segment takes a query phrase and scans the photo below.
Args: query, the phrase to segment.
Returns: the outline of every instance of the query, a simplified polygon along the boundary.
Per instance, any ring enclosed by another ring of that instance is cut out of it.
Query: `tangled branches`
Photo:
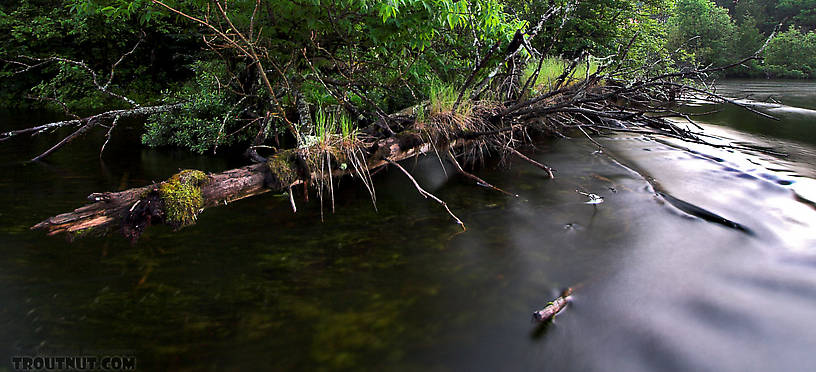
[[[370,96],[370,91],[403,84],[410,90],[401,66],[389,82],[368,81],[366,71],[389,69],[368,56],[369,60],[325,46],[313,33],[302,47],[291,51],[286,64],[281,64],[263,42],[255,17],[262,4],[257,1],[249,21],[237,26],[225,1],[213,0],[202,17],[193,16],[157,0],[152,2],[201,26],[206,32],[203,38],[206,46],[229,62],[240,58],[244,72],[229,71],[229,81],[216,81],[240,97],[228,112],[251,116],[241,131],[256,125],[257,134],[246,153],[258,164],[209,176],[209,181],[201,190],[201,209],[268,191],[289,192],[293,211],[297,210],[292,188],[303,185],[307,199],[310,186],[320,199],[321,216],[326,192],[333,211],[335,179],[346,176],[358,177],[376,207],[373,172],[390,165],[405,173],[422,196],[438,202],[459,226],[465,226],[444,201],[426,191],[399,162],[420,155],[435,155],[441,163],[448,161],[458,173],[480,185],[512,197],[513,193],[489,183],[465,169],[491,155],[514,156],[541,169],[548,178],[555,178],[555,170],[519,151],[538,134],[562,136],[583,135],[600,147],[592,137],[604,132],[630,132],[678,138],[691,142],[708,143],[695,129],[691,117],[676,108],[677,102],[688,97],[741,106],[760,115],[770,116],[706,88],[708,75],[759,57],[761,50],[733,65],[718,67],[682,67],[670,72],[658,72],[665,59],[636,64],[626,58],[635,38],[610,57],[593,58],[582,52],[559,65],[560,71],[545,77],[543,71],[549,49],[533,50],[531,42],[547,20],[561,18],[561,26],[568,20],[573,4],[548,10],[532,28],[518,29],[509,45],[503,48],[498,40],[485,50],[477,37],[474,42],[477,58],[464,83],[458,86],[439,86],[430,89],[429,99],[394,114],[387,114]],[[137,231],[133,227],[167,220],[167,201],[152,199],[149,223],[133,214],[133,206],[139,204],[143,193],[134,191],[112,194],[76,211],[51,218],[35,226],[53,233],[105,228],[125,224],[125,231]],[[180,109],[182,103],[140,107],[133,101],[131,109],[112,111],[0,134],[0,141],[23,134],[34,134],[70,125],[79,129],[33,160],[40,160],[104,121],[111,121],[109,133],[121,117]],[[303,91],[309,86],[320,86],[334,103],[309,102]],[[265,143],[275,123],[281,124],[284,138],[275,148]],[[97,74],[90,69],[94,84],[105,93],[113,77],[113,68],[107,83],[98,83]],[[214,140],[216,147],[225,130],[225,117]],[[561,28],[556,28],[548,45],[554,44]],[[164,182],[148,186],[148,190],[159,190]],[[257,149],[273,149],[262,156]],[[262,85],[260,94],[252,81]],[[257,105],[239,109],[237,105]]]

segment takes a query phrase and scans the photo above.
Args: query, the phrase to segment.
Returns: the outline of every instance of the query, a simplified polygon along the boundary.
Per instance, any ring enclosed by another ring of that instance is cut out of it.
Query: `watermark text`
[[[11,358],[11,365],[14,371],[58,371],[62,370],[83,371],[131,371],[136,370],[136,358],[133,356],[121,355],[109,356],[15,356]]]

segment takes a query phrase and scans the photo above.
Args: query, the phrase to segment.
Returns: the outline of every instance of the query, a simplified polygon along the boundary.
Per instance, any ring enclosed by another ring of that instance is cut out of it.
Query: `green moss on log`
[[[74,241],[76,239],[83,238],[88,236],[92,233],[94,229],[92,228],[85,228],[73,231],[68,231],[68,238],[70,241]]]
[[[195,223],[198,213],[203,209],[204,201],[200,187],[206,183],[208,176],[203,172],[196,170],[183,170],[170,178],[159,187],[159,194],[163,203],[165,216],[165,222],[175,228],[179,228],[190,225]]]
[[[293,160],[294,151],[290,150],[283,151],[269,158],[267,162],[267,165],[271,174],[282,186],[287,186],[293,183],[298,179],[297,172],[297,168]]]

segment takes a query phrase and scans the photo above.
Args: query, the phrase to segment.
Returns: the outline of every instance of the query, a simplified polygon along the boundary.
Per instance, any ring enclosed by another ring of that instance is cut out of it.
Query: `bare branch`
[[[446,202],[443,201],[432,194],[423,189],[409,172],[398,163],[390,159],[386,159],[388,163],[392,164],[402,171],[412,182],[418,191],[423,197],[427,198],[429,197],[443,206],[451,217],[462,227],[463,231],[466,231],[466,228],[463,222],[451,212]]]
[[[454,165],[459,173],[473,180],[480,186],[486,187],[505,194],[512,197],[518,197],[517,193],[516,195],[503,190],[472,174],[464,170],[458,162],[453,154],[449,150],[447,153],[449,159]]]
[[[105,149],[111,138],[112,133],[118,122],[121,117],[122,116],[116,116],[110,126],[106,134],[106,139],[102,146],[100,150],[99,157],[101,160]]]

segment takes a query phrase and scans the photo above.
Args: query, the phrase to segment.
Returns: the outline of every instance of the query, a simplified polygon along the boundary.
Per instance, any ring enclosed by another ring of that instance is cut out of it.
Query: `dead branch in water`
[[[518,197],[518,195],[510,193],[491,184],[481,178],[470,173],[464,170],[455,157],[449,150],[447,153],[449,159],[454,165],[459,173],[475,181],[478,185],[486,187],[502,193],[509,196],[514,197]]]
[[[102,233],[119,229],[133,240],[150,224],[167,223],[167,201],[154,197],[162,187],[172,181],[175,176],[165,181],[146,186],[113,193],[92,193],[88,198],[92,203],[72,211],[49,218],[35,225],[32,229],[44,230],[50,235],[62,233],[77,234],[93,230]],[[308,183],[315,184],[309,180],[321,178],[320,170],[311,170],[298,162],[302,154],[292,150],[279,151],[265,163],[259,163],[214,174],[208,174],[200,186],[201,204],[196,214],[208,208],[225,205],[234,201],[269,192],[282,192],[291,190],[291,186]],[[396,162],[432,152],[431,146],[423,142],[408,142],[395,137],[390,137],[375,142],[372,146],[375,150],[366,160],[366,169],[344,168],[333,167],[324,177],[340,177],[349,175],[367,179],[369,170],[377,169],[393,163],[403,170]],[[422,190],[423,196],[432,198],[444,206],[458,224],[464,228],[464,223],[453,214],[445,202]],[[469,144],[470,140],[456,139],[449,143],[449,148],[460,148]],[[145,206],[151,206],[151,210],[145,211]],[[293,205],[295,199],[289,199]],[[365,182],[372,182],[369,177]]]
[[[438,203],[443,206],[450,216],[461,226],[463,230],[466,230],[464,223],[456,216],[452,213],[448,206],[446,202],[443,201],[434,195],[430,193],[423,189],[409,172],[403,167],[396,162],[389,160],[388,162],[393,165],[399,169],[410,179],[417,190],[423,197],[427,198],[429,197]]]
[[[528,157],[515,149],[508,146],[503,148],[519,158],[542,169],[547,172],[550,179],[555,179],[552,168],[541,163]]]
[[[532,316],[534,321],[539,322],[544,322],[551,319],[554,319],[555,315],[561,311],[568,305],[569,301],[569,297],[573,292],[572,288],[566,288],[557,298],[550,302],[547,306],[540,310],[534,312]]]

